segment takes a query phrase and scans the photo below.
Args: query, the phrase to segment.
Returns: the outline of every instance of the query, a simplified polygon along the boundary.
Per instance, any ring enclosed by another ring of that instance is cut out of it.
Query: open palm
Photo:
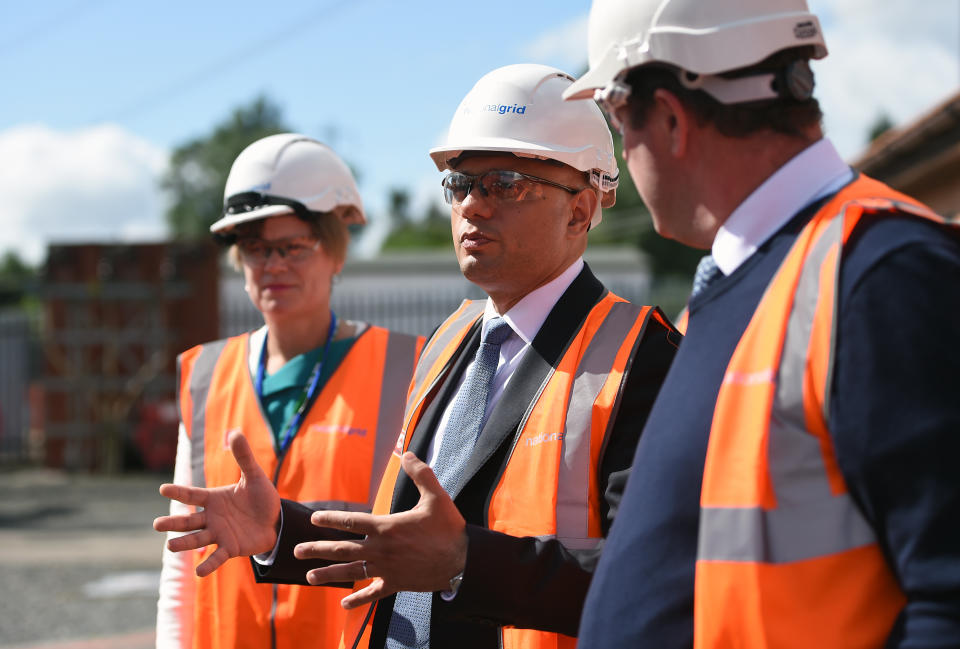
[[[266,552],[274,547],[277,535],[276,529],[280,508],[280,499],[277,490],[257,463],[246,439],[240,433],[232,433],[228,440],[231,451],[241,471],[241,478],[236,484],[214,488],[205,488],[168,484],[160,485],[161,495],[188,505],[203,507],[202,511],[189,514],[158,517],[154,522],[154,529],[158,531],[194,532],[183,536],[168,540],[168,548],[175,552],[195,549],[214,544],[219,547],[196,568],[196,574],[201,577],[211,574],[229,558]]]

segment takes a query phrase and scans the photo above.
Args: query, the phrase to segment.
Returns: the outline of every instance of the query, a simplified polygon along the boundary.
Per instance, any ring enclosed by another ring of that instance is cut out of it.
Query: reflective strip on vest
[[[406,398],[405,390],[394,389],[403,383],[415,361],[417,352],[417,338],[389,331],[387,341],[387,347],[381,384],[374,457],[383,459],[371,471],[369,493],[375,494],[389,457],[388,449],[393,446],[393,437],[388,429],[393,421],[400,421]],[[205,487],[204,458],[205,410],[208,392],[216,365],[228,340],[220,340],[203,345],[190,375],[190,387],[193,404],[191,446],[193,485]],[[344,511],[370,511],[366,504],[331,501],[329,506],[318,506],[314,509],[340,509]]]
[[[481,301],[464,300],[458,308],[438,329],[425,346],[420,360],[415,371],[414,380],[415,390],[423,385],[429,374],[432,367],[452,340],[463,333],[464,328],[482,315],[485,307],[485,302]]]
[[[411,430],[411,421],[427,394],[443,374],[444,370],[452,359],[452,353],[447,353],[451,344],[465,336],[470,327],[483,313],[485,306],[483,301],[464,300],[455,312],[444,321],[426,344],[417,363],[412,386],[403,417],[403,428],[395,444],[395,455],[401,455],[406,445],[405,434]]]
[[[402,422],[407,392],[403,390],[393,388],[405,382],[416,359],[417,349],[417,338],[395,333],[391,331],[388,338],[380,395],[379,411],[374,458],[381,458],[371,470],[369,492],[371,500],[376,493],[390,457],[390,452],[395,442],[394,431],[388,429],[393,425],[389,422]]]
[[[654,313],[647,307],[636,307],[609,293],[593,307],[574,339],[580,341],[588,328],[597,327],[586,347],[567,348],[560,362],[570,369],[563,373],[549,372],[541,386],[541,391],[519,424],[518,443],[531,419],[537,416],[539,399],[552,380],[560,385],[554,392],[568,397],[563,425],[550,433],[563,437],[561,449],[549,459],[558,474],[557,484],[550,483],[541,501],[549,503],[549,519],[556,533],[528,534],[542,540],[557,539],[571,550],[598,549],[604,539],[590,537],[590,515],[599,507],[591,503],[592,453],[610,430],[609,420],[604,425],[604,431],[593,439],[595,417],[612,419],[613,406],[596,415],[597,400],[605,391],[618,355],[629,346],[630,358],[641,337],[645,321],[637,322],[641,316]],[[484,309],[484,302],[465,301],[438,329],[420,356],[405,416],[404,431],[410,431],[416,426],[422,413],[421,403],[444,373]],[[554,633],[503,627],[503,647],[530,649],[573,647],[576,639]],[[341,644],[342,648],[368,647],[374,604],[349,610]],[[389,509],[400,467],[400,456],[406,441],[402,434],[397,451],[393,454],[382,482],[374,512],[386,513]],[[498,529],[494,492],[505,483],[516,452],[516,446],[497,485],[492,487],[489,515],[489,529]],[[369,585],[369,580],[355,583],[354,591]],[[636,338],[627,339],[636,327]],[[551,406],[540,404],[540,412]],[[577,360],[572,354],[583,354]]]
[[[563,459],[560,469],[557,489],[556,508],[557,538],[569,549],[590,549],[599,547],[603,540],[599,538],[589,538],[589,484],[591,471],[591,422],[594,404],[607,379],[621,345],[642,312],[642,308],[627,302],[615,302],[592,339],[577,368],[570,394],[563,434]]]
[[[843,247],[865,215],[882,217],[894,210],[940,221],[935,214],[879,182],[861,175],[826,202],[804,227],[768,285],[731,358],[716,401],[703,477],[694,610],[694,646],[698,649],[818,647],[829,649],[872,649],[883,645],[907,601],[870,527],[852,499],[838,464],[829,427],[830,396],[836,340],[839,270]]]
[[[301,432],[279,456],[250,373],[251,346],[249,333],[183,352],[180,394],[187,410],[195,410],[197,433],[191,441],[196,483],[212,486],[229,484],[239,479],[239,471],[222,438],[228,430],[242,430],[265,473],[272,476],[280,494],[314,509],[333,509],[360,512],[370,511],[370,485],[378,482],[376,472],[390,453],[390,438],[396,434],[421,339],[370,326],[361,333],[306,412]],[[257,586],[246,562],[229,562],[208,578],[197,581],[194,647],[217,649],[245,645],[283,649],[307,646],[335,646],[347,614],[338,603],[343,593],[297,585]],[[196,552],[195,563],[206,555]],[[217,625],[203,623],[217,618]]]
[[[190,383],[189,387],[192,399],[193,409],[191,416],[191,453],[192,485],[199,487],[206,487],[204,460],[205,456],[205,410],[208,392],[215,367],[220,355],[228,341],[224,339],[203,345],[190,375]]]
[[[759,507],[705,507],[701,509],[698,558],[702,560],[783,563],[832,554],[875,542],[875,535],[848,493],[834,495],[831,489],[819,439],[808,432],[805,420],[803,397],[808,345],[818,304],[820,268],[829,254],[836,255],[842,242],[844,218],[833,218],[804,260],[785,334],[769,426],[768,467],[777,501],[776,510]],[[745,377],[727,375],[723,381],[771,380],[770,376]],[[839,277],[835,271],[834,286]]]

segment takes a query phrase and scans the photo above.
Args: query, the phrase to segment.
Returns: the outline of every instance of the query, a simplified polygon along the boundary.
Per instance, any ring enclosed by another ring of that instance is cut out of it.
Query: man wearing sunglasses
[[[462,102],[450,125],[446,143],[430,152],[439,169],[450,171],[441,184],[451,211],[453,245],[463,275],[489,295],[486,301],[466,301],[436,331],[422,353],[409,394],[403,428],[379,490],[373,514],[330,512],[314,514],[284,501],[281,533],[272,567],[260,571],[262,580],[318,584],[355,582],[354,592],[342,601],[349,610],[342,647],[528,648],[573,647],[585,593],[626,481],[638,435],[674,354],[680,336],[656,308],[632,305],[607,291],[582,260],[590,228],[600,223],[602,206],[613,205],[618,175],[610,132],[596,104],[563,102],[561,95],[573,79],[559,70],[539,65],[515,65],[495,70],[481,79]],[[264,482],[240,439],[231,440],[247,482]],[[329,541],[331,529],[357,534],[356,540]]]
[[[450,125],[446,143],[429,152],[439,170],[450,170],[441,183],[450,207],[454,249],[463,275],[488,294],[487,301],[467,301],[439,327],[422,354],[408,402],[404,429],[381,485],[373,516],[333,515],[315,517],[312,523],[366,534],[365,541],[305,543],[297,556],[341,561],[310,573],[310,583],[358,580],[354,593],[343,601],[351,609],[344,635],[345,647],[572,647],[585,591],[626,481],[639,430],[673,356],[679,336],[656,308],[635,306],[608,292],[582,261],[590,228],[600,223],[602,207],[613,205],[618,174],[609,129],[595,104],[570,107],[560,97],[573,79],[559,70],[539,65],[515,65],[497,69],[482,78],[462,101]]]

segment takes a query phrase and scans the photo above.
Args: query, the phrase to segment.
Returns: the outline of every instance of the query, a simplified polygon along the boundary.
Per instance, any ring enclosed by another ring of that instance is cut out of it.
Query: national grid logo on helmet
[[[505,104],[486,104],[482,106],[481,111],[494,112],[498,113],[502,115],[508,113],[520,114],[520,115],[524,114],[527,106],[526,104],[522,105],[515,104],[511,105]]]
[[[524,104],[477,103],[471,105],[466,103],[461,105],[459,110],[461,115],[465,116],[489,112],[496,113],[500,115],[513,114],[524,115],[528,105]]]

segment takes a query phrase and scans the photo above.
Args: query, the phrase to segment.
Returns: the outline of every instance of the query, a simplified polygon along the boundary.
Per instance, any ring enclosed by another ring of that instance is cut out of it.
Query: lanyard
[[[304,412],[316,394],[322,369],[328,350],[337,327],[337,319],[332,309],[330,313],[331,317],[327,338],[322,351],[312,371],[311,376],[300,397],[294,414],[283,428],[280,437],[280,451],[284,451],[297,432],[302,421]],[[262,401],[263,397],[263,382],[264,378],[268,331],[265,336],[259,360],[256,377],[255,387],[258,398]]]

